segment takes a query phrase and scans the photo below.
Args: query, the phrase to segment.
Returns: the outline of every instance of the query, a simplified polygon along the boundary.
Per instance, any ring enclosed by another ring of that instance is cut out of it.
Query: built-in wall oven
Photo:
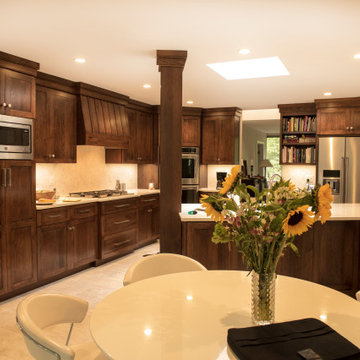
[[[199,175],[199,147],[183,147],[182,150],[182,203],[198,203]]]
[[[33,159],[33,124],[32,119],[22,118],[3,115],[0,115],[0,159]]]

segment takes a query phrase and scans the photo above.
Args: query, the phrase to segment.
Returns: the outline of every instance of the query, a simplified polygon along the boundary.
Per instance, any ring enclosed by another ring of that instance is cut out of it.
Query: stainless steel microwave
[[[0,159],[33,159],[33,120],[31,119],[0,115]]]

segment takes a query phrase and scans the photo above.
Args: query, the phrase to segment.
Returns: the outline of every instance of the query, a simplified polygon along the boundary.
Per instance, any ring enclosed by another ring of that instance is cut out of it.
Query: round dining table
[[[98,304],[91,315],[90,328],[92,336],[96,344],[108,358],[119,360],[218,360],[236,359],[227,345],[227,333],[229,328],[240,328],[252,326],[251,317],[251,275],[244,271],[195,271],[159,276],[140,281],[119,289],[108,296]],[[342,293],[318,284],[285,276],[277,276],[275,302],[275,322],[280,322],[312,317],[322,320],[355,345],[360,347],[360,302]]]

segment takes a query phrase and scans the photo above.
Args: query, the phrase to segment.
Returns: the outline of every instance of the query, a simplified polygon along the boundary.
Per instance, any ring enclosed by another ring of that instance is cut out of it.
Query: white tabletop
[[[233,358],[227,355],[227,329],[252,326],[250,314],[250,278],[245,271],[199,271],[166,275],[137,282],[116,291],[99,303],[92,314],[90,328],[94,340],[99,347],[110,359],[153,360],[216,360]],[[310,317],[321,319],[360,348],[360,303],[348,296],[326,287],[306,281],[278,275],[276,288],[275,320],[278,322]]]

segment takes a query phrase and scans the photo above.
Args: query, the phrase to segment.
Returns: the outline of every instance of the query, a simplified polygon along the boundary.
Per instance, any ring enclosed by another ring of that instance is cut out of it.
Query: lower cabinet
[[[98,250],[97,213],[97,204],[83,204],[85,205],[71,206],[38,211],[37,217],[38,221],[37,235],[38,249],[38,274],[39,280],[47,279],[83,265],[89,264],[97,259]]]
[[[159,226],[160,218],[159,213],[160,215],[159,195],[157,194],[155,195],[151,195],[141,196],[139,200],[139,233],[138,240],[136,246],[140,247],[150,243],[156,240],[159,236],[160,231]]]
[[[6,290],[6,275],[5,258],[6,260],[5,253],[5,238],[3,230],[2,230],[0,226],[0,295],[4,293]]]
[[[37,270],[36,266],[37,262],[36,253],[36,242],[35,223],[32,219],[28,221],[24,221],[22,224],[10,225],[7,230],[8,230],[6,247],[7,257],[6,267],[8,275],[7,282],[7,286],[9,291],[15,290],[22,287],[29,285],[37,281]]]
[[[106,259],[125,254],[132,251],[136,246],[138,234],[138,223],[137,198],[129,198],[125,199],[100,202],[100,259]]]

